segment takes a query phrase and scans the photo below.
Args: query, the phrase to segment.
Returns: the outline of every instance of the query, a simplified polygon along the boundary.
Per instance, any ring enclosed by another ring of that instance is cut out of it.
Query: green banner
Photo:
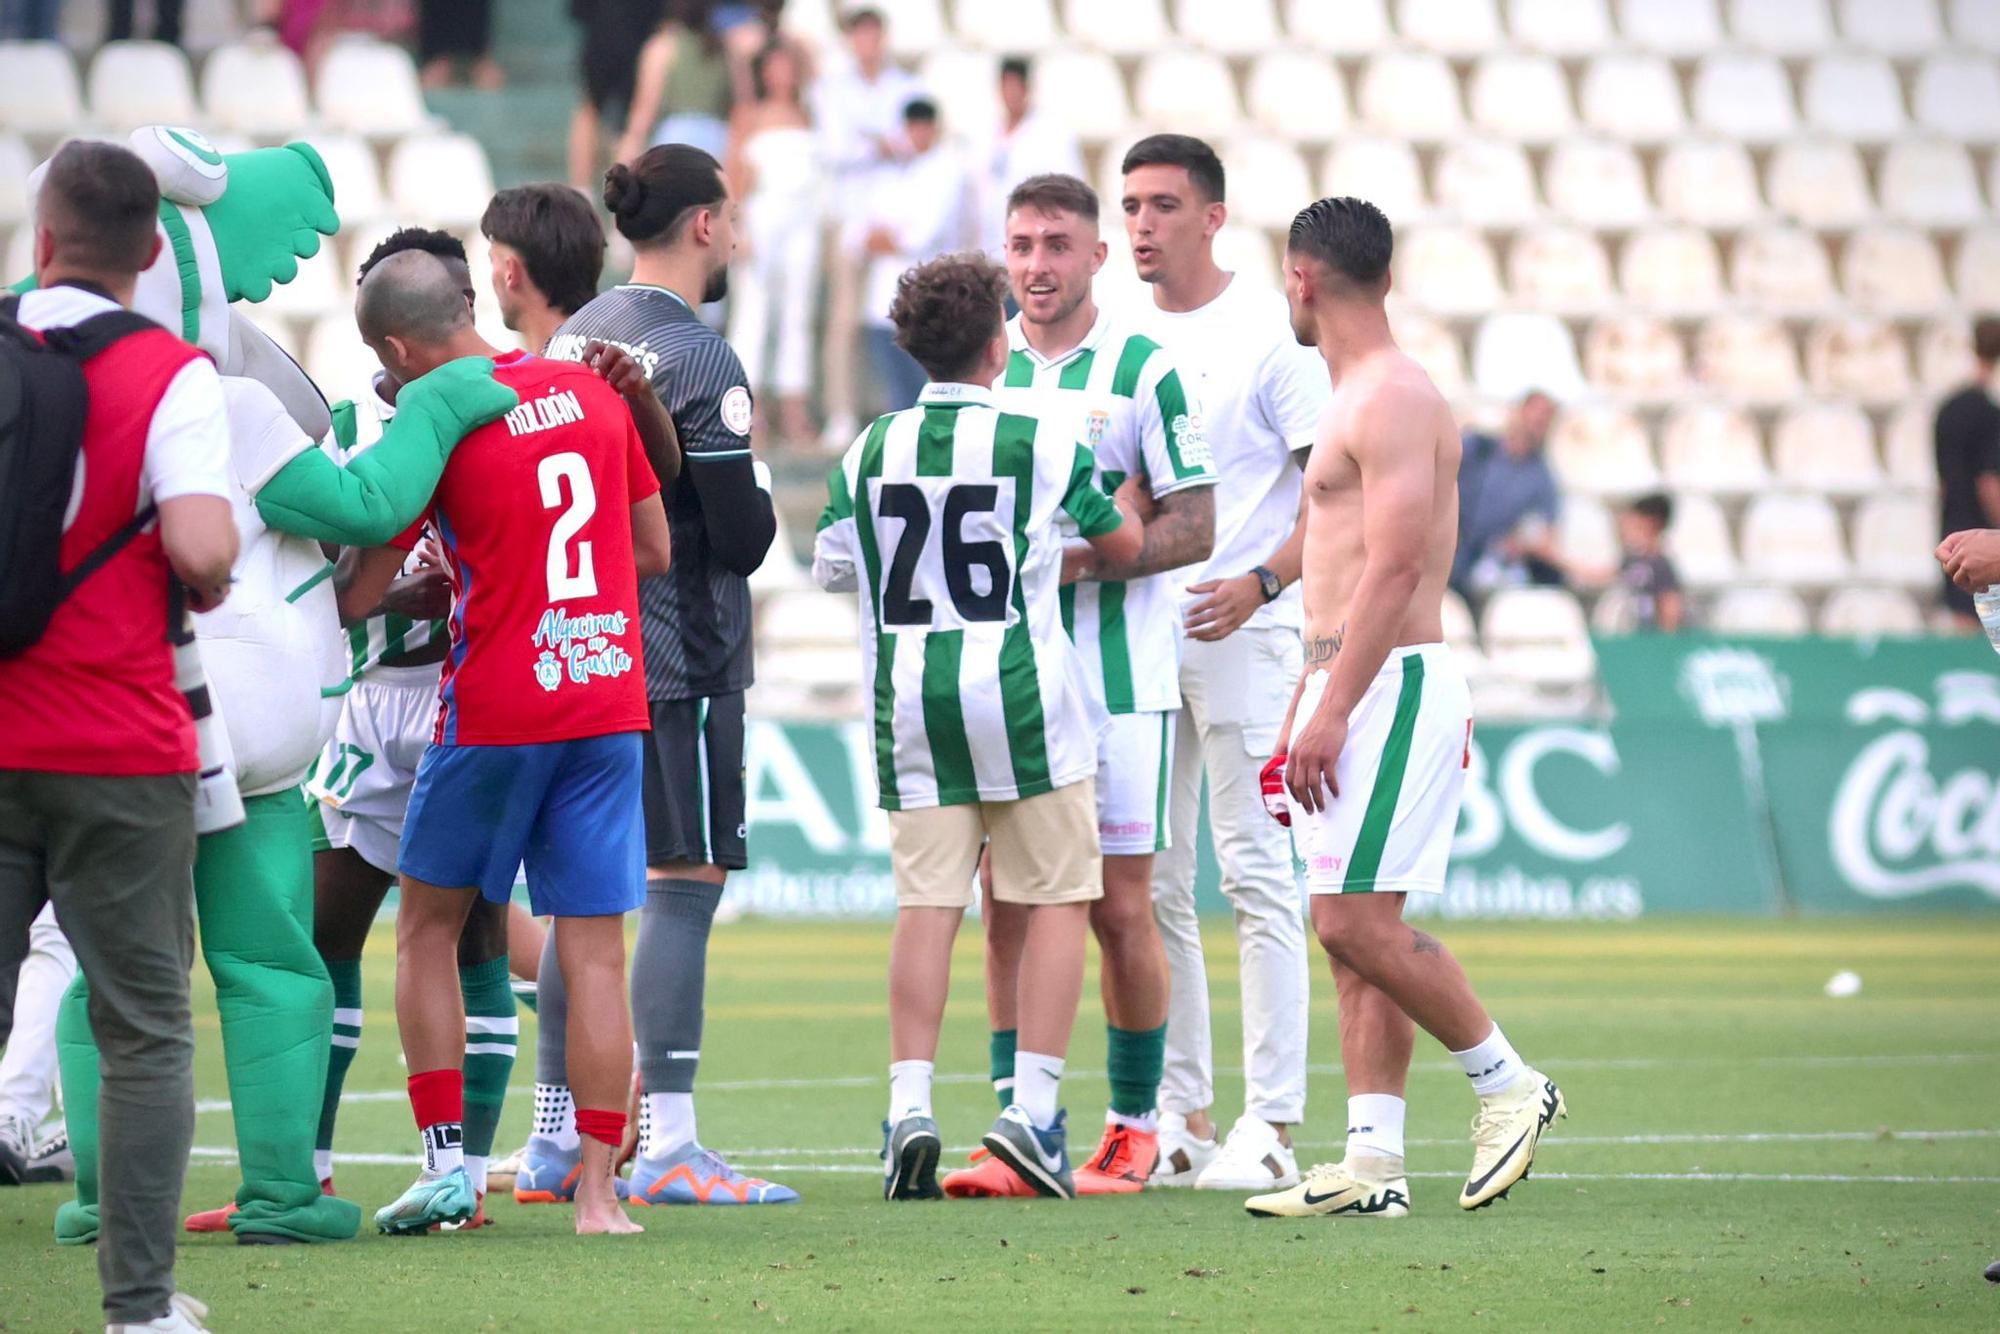
[[[2000,906],[2000,659],[1979,639],[1829,640],[1732,640],[1647,637],[1599,641],[1600,668],[1622,733],[1655,728],[1695,738],[1733,737],[1748,800],[1757,811],[1773,885],[1785,902],[1810,911],[1861,911],[1910,908],[1963,909]],[[1692,799],[1677,787],[1662,786],[1657,799],[1677,803]]]

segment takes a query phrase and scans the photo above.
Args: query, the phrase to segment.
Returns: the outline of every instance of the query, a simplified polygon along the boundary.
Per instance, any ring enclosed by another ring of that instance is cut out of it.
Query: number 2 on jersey
[[[550,535],[546,567],[549,601],[553,603],[564,599],[590,597],[597,593],[591,541],[576,543],[575,571],[572,575],[568,544],[594,514],[596,505],[594,486],[585,459],[573,450],[549,455],[540,461],[537,471],[542,506],[552,510],[563,503],[561,482],[565,479],[569,482],[569,507],[557,518]]]
[[[968,517],[993,515],[999,505],[997,486],[961,483],[943,491],[941,557],[945,587],[956,621],[962,623],[1005,622],[1013,577],[1007,550],[1002,540],[969,540],[965,530]],[[882,518],[899,520],[903,525],[883,584],[882,619],[886,625],[953,628],[937,618],[933,601],[913,594],[933,525],[931,498],[922,487],[909,483],[883,483],[877,491],[877,509]],[[974,587],[973,569],[985,570],[985,590]]]

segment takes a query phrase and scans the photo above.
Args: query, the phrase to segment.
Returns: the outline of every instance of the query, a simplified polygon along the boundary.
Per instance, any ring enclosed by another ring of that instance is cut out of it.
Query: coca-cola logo
[[[1924,734],[1900,729],[1880,736],[1863,748],[1842,779],[1830,812],[1829,838],[1835,864],[1856,891],[1878,899],[1899,899],[1943,889],[1970,886],[2000,899],[2000,786],[1992,773],[1969,767],[1944,776],[1931,773],[1931,747]]]

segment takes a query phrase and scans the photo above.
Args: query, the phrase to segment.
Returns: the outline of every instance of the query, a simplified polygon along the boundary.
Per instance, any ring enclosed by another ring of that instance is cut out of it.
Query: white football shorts
[[[1295,840],[1305,862],[1308,892],[1315,894],[1371,892],[1442,892],[1469,762],[1472,721],[1470,694],[1462,673],[1444,644],[1427,644],[1394,649],[1352,713],[1344,748],[1336,766],[1337,793],[1320,813],[1309,814],[1288,796]],[[1308,676],[1294,717],[1293,738],[1307,724],[1331,679],[1326,669]]]
[[[1113,856],[1148,855],[1170,847],[1167,812],[1168,794],[1173,762],[1174,712],[1151,711],[1111,715],[1109,727],[1100,734],[1096,790],[1101,852]]]
[[[347,695],[334,733],[306,781],[307,794],[318,801],[328,841],[334,848],[351,848],[372,866],[391,875],[396,874],[400,840],[418,764],[431,741],[437,710],[440,663],[369,669]]]

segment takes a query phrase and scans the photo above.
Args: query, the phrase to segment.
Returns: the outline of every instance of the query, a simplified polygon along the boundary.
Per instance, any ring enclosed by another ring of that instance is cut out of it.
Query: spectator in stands
[[[184,0],[152,0],[152,16],[151,39],[176,45],[181,41]],[[129,40],[135,38],[135,0],[110,0],[106,41]]]
[[[860,319],[863,280],[869,260],[854,241],[855,224],[866,220],[876,180],[909,151],[902,130],[903,107],[921,91],[913,77],[888,61],[885,21],[878,10],[861,6],[844,11],[841,22],[848,46],[846,57],[828,69],[812,87],[811,103],[822,141],[824,159],[831,172],[832,234],[821,382],[826,424],[823,440],[832,448],[845,449],[858,428],[854,399],[853,346]],[[886,300],[873,318],[886,319]]]
[[[194,949],[193,887],[197,745],[188,698],[177,689],[168,631],[169,585],[178,577],[197,610],[223,602],[240,542],[230,504],[229,429],[221,383],[210,360],[165,330],[149,326],[118,339],[82,362],[87,395],[76,496],[58,548],[65,570],[104,548],[150,503],[158,521],[130,538],[60,604],[37,642],[0,664],[0,943],[21,941],[45,902],[52,902],[90,988],[88,1015],[100,1051],[99,1140],[101,1229],[97,1256],[108,1322],[197,1331],[203,1307],[174,1292],[174,1255],[179,1203],[194,1127],[190,972]],[[122,145],[77,140],[57,151],[39,189],[33,240],[37,288],[19,299],[20,323],[41,331],[76,327],[131,303],[139,277],[159,253],[157,184],[150,168]]]
[[[889,314],[901,275],[908,269],[966,245],[971,221],[968,214],[969,180],[957,152],[942,143],[937,105],[928,98],[917,97],[903,108],[903,136],[910,153],[879,176],[872,190],[870,212],[859,234],[859,249],[869,257],[863,318],[883,414],[913,407],[928,378],[918,362],[897,344]]]
[[[1552,398],[1542,390],[1530,390],[1514,408],[1501,435],[1466,431],[1459,479],[1460,493],[1459,543],[1450,585],[1471,601],[1500,586],[1525,583],[1562,584],[1555,526],[1560,505],[1556,480],[1543,452],[1556,407]]]
[[[2000,409],[1993,397],[1995,367],[2000,364],[2000,317],[1988,316],[1974,322],[1973,347],[1976,364],[1972,380],[1940,405],[1935,419],[1933,435],[1940,495],[1940,538],[1966,530],[2000,526]],[[1971,592],[1946,578],[1944,603],[1965,630],[1976,628]]]
[[[804,67],[794,46],[774,37],[753,60],[754,101],[738,109],[728,167],[734,192],[744,201],[747,242],[731,307],[729,336],[753,391],[770,387],[776,394],[779,438],[803,443],[813,434],[806,404],[810,378],[813,305],[818,283],[823,200],[820,146],[804,104]],[[767,360],[767,345],[775,339],[775,354]]]
[[[744,6],[717,6],[713,0],[668,0],[665,18],[647,40],[640,54],[635,90],[616,159],[629,164],[653,144],[687,143],[720,160],[726,155],[733,93],[729,60],[718,25],[722,9],[739,10]]]
[[[569,183],[595,198],[600,168],[600,139],[607,119],[619,123],[629,121],[640,50],[661,19],[662,0],[571,0],[571,16],[584,29],[581,50],[582,99],[572,112],[567,147]]]
[[[981,159],[978,201],[981,246],[991,255],[1000,258],[1004,248],[1006,201],[1014,187],[1030,177],[1043,174],[1062,174],[1080,178],[1084,172],[1076,137],[1065,127],[1032,109],[1029,60],[1021,56],[1009,56],[1000,63],[998,88],[1003,116]]]
[[[0,0],[0,38],[12,40],[53,40],[57,38],[60,0]]]
[[[422,0],[419,10],[418,37],[418,56],[424,88],[435,89],[446,87],[455,81],[461,61],[469,67],[470,81],[477,89],[495,91],[505,83],[504,73],[491,54],[493,13],[493,0]]]
[[[1684,625],[1684,602],[1680,580],[1671,559],[1664,553],[1664,538],[1672,518],[1672,501],[1670,496],[1656,492],[1636,499],[1617,516],[1622,559],[1613,584],[1626,600],[1635,630],[1678,633]]]

